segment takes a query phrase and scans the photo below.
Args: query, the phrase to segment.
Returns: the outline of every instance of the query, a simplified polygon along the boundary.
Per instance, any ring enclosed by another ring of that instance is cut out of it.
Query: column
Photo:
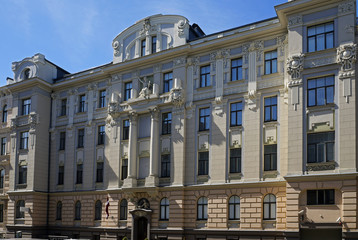
[[[151,114],[151,125],[150,146],[150,164],[149,175],[146,179],[146,186],[157,186],[158,184],[158,166],[159,156],[158,152],[159,148],[159,124],[158,120],[159,116],[159,109],[156,107],[154,107],[150,109],[149,110]]]
[[[137,176],[137,113],[133,111],[134,112],[130,112],[129,116],[130,126],[129,131],[129,135],[128,158],[128,177],[124,181],[123,187],[134,187],[136,186]]]

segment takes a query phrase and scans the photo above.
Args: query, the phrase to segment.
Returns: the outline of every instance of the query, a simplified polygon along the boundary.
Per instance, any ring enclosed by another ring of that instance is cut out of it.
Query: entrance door
[[[145,240],[143,239],[147,238],[147,228],[148,222],[146,218],[145,217],[141,217],[138,219],[137,226],[138,226],[137,229],[138,230],[137,234],[138,238],[137,240]]]

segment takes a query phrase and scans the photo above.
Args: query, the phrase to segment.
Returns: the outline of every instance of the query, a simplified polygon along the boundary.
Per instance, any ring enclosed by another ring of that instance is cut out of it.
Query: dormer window
[[[26,69],[24,72],[24,80],[31,78],[30,77],[30,69]]]
[[[157,43],[157,38],[158,37],[154,36],[152,38],[152,45],[151,45],[152,47],[151,51],[152,49],[152,53],[156,53]]]
[[[145,56],[146,46],[146,39],[145,39],[141,41],[141,56]]]

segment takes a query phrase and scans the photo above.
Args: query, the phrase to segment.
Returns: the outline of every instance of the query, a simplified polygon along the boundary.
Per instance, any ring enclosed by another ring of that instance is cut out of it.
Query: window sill
[[[228,228],[240,228],[240,219],[236,220],[231,220],[229,219],[227,224]]]
[[[278,171],[276,170],[267,170],[269,171],[264,171],[263,176],[264,179],[269,178],[277,178],[278,174]]]
[[[212,89],[213,87],[211,84],[210,86],[200,87],[196,88],[197,91],[203,91]]]
[[[329,104],[317,106],[307,106],[306,110],[306,114],[310,113],[311,112],[317,112],[326,110],[330,110],[334,111],[335,109],[335,103],[329,103]]]
[[[209,134],[210,133],[210,129],[206,129],[208,130],[200,130],[199,129],[198,134]]]
[[[19,149],[19,153],[28,153],[29,150],[27,149]]]
[[[334,161],[332,161],[330,162],[311,163],[307,163],[307,166],[306,164],[307,171],[322,171],[331,170],[335,170],[336,164]]]
[[[16,184],[16,189],[23,189],[27,188],[27,183],[24,183],[20,184]]]
[[[276,76],[280,76],[282,74],[279,72],[274,72],[276,73],[265,74],[261,75],[261,77],[262,79],[276,77]]]
[[[207,226],[207,219],[197,219],[196,222],[196,228],[206,228]]]
[[[77,112],[76,115],[84,115],[88,112],[86,111],[82,112]]]
[[[233,85],[237,84],[244,83],[246,79],[241,79],[237,80],[231,80],[226,83],[229,85]]]
[[[197,175],[197,183],[204,183],[208,182],[209,178],[209,175]]]
[[[263,229],[275,229],[276,227],[276,219],[263,219],[262,223]]]
[[[240,180],[242,177],[243,176],[241,172],[236,172],[238,173],[229,173],[229,180]]]
[[[310,52],[306,51],[305,54],[306,59],[308,57],[314,56],[316,54],[328,53],[332,52],[332,53],[336,54],[336,47],[332,47],[334,48],[330,48],[316,51]]]

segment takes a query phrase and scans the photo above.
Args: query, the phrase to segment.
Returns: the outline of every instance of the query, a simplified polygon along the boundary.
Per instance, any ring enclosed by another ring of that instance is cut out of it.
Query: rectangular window
[[[0,204],[0,222],[2,223],[4,220],[4,204]]]
[[[277,144],[272,144],[274,145],[265,145],[264,148],[264,171],[270,171],[277,170]]]
[[[64,166],[59,166],[58,171],[58,185],[63,185],[64,183]]]
[[[169,92],[172,88],[173,80],[173,76],[172,72],[168,73],[165,73],[164,76],[164,80],[163,93]]]
[[[7,141],[6,137],[2,137],[4,138],[1,138],[1,155],[6,155],[6,145]]]
[[[76,178],[76,184],[82,184],[83,178],[83,164],[79,164],[77,165]]]
[[[265,108],[264,111],[264,121],[267,122],[273,121],[277,121],[277,96],[272,96],[274,97],[268,97],[264,99]]]
[[[170,154],[166,154],[161,156],[161,177],[165,178],[166,177],[170,177]]]
[[[126,101],[130,99],[131,98],[132,82],[129,82],[125,83],[124,97],[124,101]]]
[[[230,111],[230,126],[241,126],[242,124],[242,102],[236,102],[238,103],[233,103],[229,106],[231,106]]]
[[[242,58],[238,58],[240,59],[233,59],[231,62],[231,81],[241,80],[243,79],[242,68]]]
[[[146,48],[146,39],[145,39],[141,41],[141,56],[145,56]]]
[[[209,158],[209,152],[199,152],[198,169],[198,175],[208,175]]]
[[[122,159],[122,164],[121,179],[123,180],[127,178],[128,174],[128,159]]]
[[[307,205],[330,205],[335,204],[335,193],[334,189],[327,189],[323,190],[319,189],[321,190],[307,190]]]
[[[124,120],[123,123],[123,140],[128,140],[129,138],[130,123],[128,119],[126,120]]]
[[[171,134],[171,128],[172,116],[171,112],[167,113],[163,113],[162,116],[162,133],[163,135],[167,134]]]
[[[79,129],[78,132],[78,146],[76,147],[81,148],[85,147],[84,146],[84,137],[85,133],[84,129]]]
[[[308,52],[313,52],[331,48],[335,47],[334,46],[334,24],[334,22],[327,23],[314,26],[310,27],[307,28],[307,38]]]
[[[60,143],[59,150],[65,150],[66,140],[66,132],[60,132]]]
[[[200,87],[206,87],[211,85],[210,78],[210,65],[206,66],[204,66],[200,68]]]
[[[27,167],[26,165],[24,166],[19,166],[19,175],[18,184],[26,184],[27,182]]]
[[[22,101],[22,115],[26,115],[30,114],[31,108],[31,99],[25,99],[23,100]]]
[[[230,173],[240,173],[241,171],[241,148],[237,148],[233,149],[230,149]]]
[[[152,36],[152,47],[151,45],[152,49],[151,48],[152,52],[152,53],[156,53],[157,43],[157,37],[156,36]]]
[[[326,76],[328,77],[324,77],[315,79],[311,79],[307,81],[308,101],[308,107],[315,106],[320,106],[329,104],[334,103],[334,76]]]
[[[104,167],[104,163],[102,162],[97,162],[96,178],[96,182],[99,183],[99,182],[103,182],[103,177]]]
[[[0,172],[0,189],[3,189],[4,187],[5,173],[5,169],[1,169]]]
[[[77,112],[85,112],[85,103],[86,99],[85,95],[80,95],[79,98],[79,111]]]
[[[20,149],[28,149],[28,143],[29,133],[27,132],[23,132],[21,133],[20,134]]]
[[[67,112],[67,99],[62,99],[61,102],[60,116],[65,116]]]
[[[100,125],[102,126],[98,126],[98,145],[103,145],[105,142],[105,125]]]
[[[201,108],[203,109],[199,109],[199,131],[205,131],[210,129],[210,108]]]
[[[307,134],[307,162],[310,163],[331,162],[335,160],[334,154],[335,142],[335,132],[325,132],[321,133]]]
[[[99,93],[99,108],[102,108],[106,107],[106,90],[101,90]]]
[[[269,52],[265,53],[265,74],[269,74],[276,73],[277,71],[277,50],[276,50]]]

